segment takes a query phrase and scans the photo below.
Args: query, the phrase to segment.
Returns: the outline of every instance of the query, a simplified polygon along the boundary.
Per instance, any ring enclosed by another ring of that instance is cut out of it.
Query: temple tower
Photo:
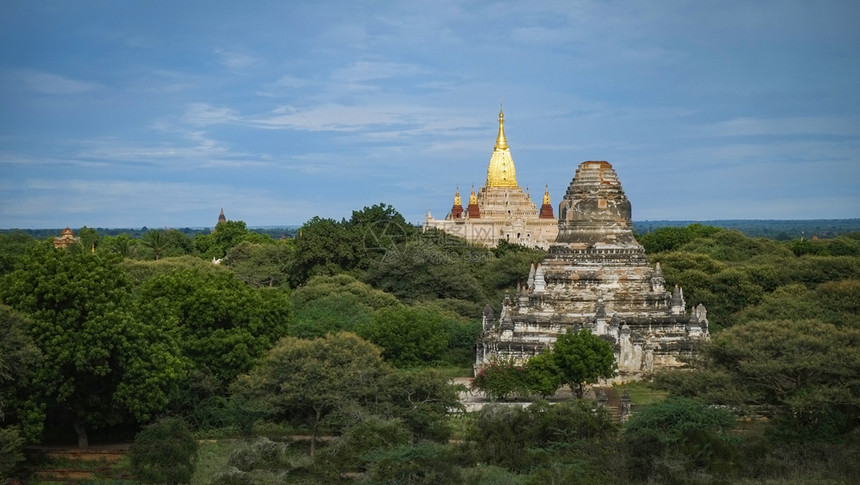
[[[429,211],[425,219],[424,230],[435,228],[463,238],[470,243],[493,247],[501,240],[526,246],[547,249],[556,236],[558,227],[550,205],[548,211],[542,206],[540,210],[517,183],[515,166],[505,134],[504,123],[504,113],[500,110],[497,138],[488,164],[485,185],[476,192],[473,187],[466,210],[458,209],[459,191],[455,197],[455,204],[444,220],[434,219]],[[548,188],[545,197],[545,206],[549,199]]]
[[[557,336],[571,329],[589,329],[614,345],[621,379],[631,378],[650,373],[656,368],[681,365],[678,356],[691,353],[698,342],[708,338],[708,324],[704,307],[687,312],[682,290],[676,287],[672,293],[666,291],[664,278],[658,264],[654,269],[647,260],[644,249],[635,239],[632,229],[631,206],[611,165],[604,161],[588,161],[580,165],[559,207],[558,234],[556,241],[550,245],[548,255],[528,276],[528,287],[514,298],[505,300],[501,314],[507,318],[486,326],[478,345],[476,368],[496,360],[513,360],[520,363],[552,347]]]

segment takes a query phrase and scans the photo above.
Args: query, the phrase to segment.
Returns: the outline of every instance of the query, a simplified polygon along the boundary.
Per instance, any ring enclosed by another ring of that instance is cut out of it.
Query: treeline
[[[90,231],[94,231],[101,236],[117,236],[123,234],[127,235],[132,238],[140,238],[151,229],[145,226],[138,228],[103,228],[99,227],[91,228],[84,226],[78,230]],[[268,226],[252,228],[255,232],[268,236],[274,239],[288,238],[294,236],[297,232],[300,226]],[[59,235],[62,229],[58,228],[38,229],[20,228],[22,229],[0,229],[0,234],[5,234],[22,233],[36,239],[44,239]],[[203,227],[197,228],[183,227],[181,228],[164,228],[165,231],[176,231],[192,239],[199,234],[209,234],[215,229],[211,227]]]
[[[821,219],[799,220],[724,220],[702,221],[634,221],[634,229],[639,233],[648,233],[664,227],[676,227],[681,228],[694,224],[702,224],[737,231],[749,237],[764,237],[781,241],[786,241],[796,239],[819,239],[830,238],[851,233],[860,232],[860,219]]]
[[[713,338],[689,370],[657,377],[657,384],[675,397],[651,406],[638,406],[630,422],[621,427],[585,401],[549,406],[539,403],[526,410],[489,406],[479,413],[461,414],[457,389],[448,377],[470,373],[482,308],[489,303],[497,312],[505,291],[513,291],[545,253],[505,243],[493,250],[470,246],[456,238],[410,225],[389,205],[377,205],[354,212],[348,220],[312,219],[285,240],[250,230],[239,220],[220,224],[211,232],[189,237],[178,231],[151,230],[138,236],[80,231],[81,243],[60,251],[23,233],[0,234],[0,448],[14,469],[21,444],[130,438],[144,425],[177,416],[200,436],[280,436],[291,433],[312,435],[310,451],[262,439],[232,446],[228,468],[209,470],[204,483],[263,483],[288,480],[297,483],[614,483],[621,480],[644,483],[784,482],[787,477],[808,477],[794,483],[848,483],[857,471],[860,380],[860,237],[854,234],[820,241],[753,239],[734,231],[699,225],[658,229],[639,236],[653,263],[660,262],[668,284],[681,284],[688,305],[706,304]],[[322,433],[336,438],[320,445]],[[738,416],[752,420],[738,427]]]

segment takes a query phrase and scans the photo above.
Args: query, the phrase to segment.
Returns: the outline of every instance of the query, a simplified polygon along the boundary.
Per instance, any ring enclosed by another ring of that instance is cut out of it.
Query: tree
[[[172,257],[190,254],[194,253],[193,241],[184,233],[176,229],[169,229],[164,231],[165,239],[164,245],[165,249],[162,256],[167,257]]]
[[[422,240],[405,244],[385,253],[384,257],[371,262],[366,281],[377,288],[393,294],[403,300],[410,301],[431,300],[439,298],[461,299],[482,302],[487,301],[480,283],[475,275],[486,259],[492,258],[492,252],[483,248],[474,248],[453,242],[451,246],[440,247],[434,244],[427,244]]]
[[[142,235],[142,243],[153,251],[154,259],[159,260],[168,243],[168,239],[165,230],[149,230]]]
[[[85,252],[56,251],[48,242],[34,248],[21,268],[6,276],[0,286],[0,298],[15,309],[27,314],[33,319],[30,334],[45,359],[35,372],[31,399],[46,404],[49,412],[58,417],[69,416],[81,447],[88,446],[87,428],[119,423],[129,415],[142,422],[163,407],[185,370],[173,333],[159,321],[140,321],[131,306],[129,285],[118,264],[121,258],[117,255]]]
[[[355,268],[359,261],[362,243],[359,234],[346,224],[337,222],[331,219],[325,219],[314,217],[303,225],[295,239],[295,256],[293,268],[290,275],[291,282],[294,287],[301,285],[311,277],[317,275],[331,275]]]
[[[529,394],[535,395],[545,398],[554,395],[561,386],[562,377],[553,352],[545,352],[529,359],[525,366],[526,370],[523,379],[525,387]]]
[[[295,310],[293,322],[290,329],[290,335],[302,338],[310,338],[323,336],[327,333],[335,333],[341,331],[355,331],[357,325],[369,321],[373,312],[380,309],[401,306],[400,302],[393,295],[377,290],[347,274],[340,274],[332,276],[317,276],[310,279],[307,283],[293,291],[291,295]]]
[[[21,231],[15,231],[7,234],[0,234],[0,276],[10,272],[14,269],[17,262],[24,257],[29,249],[37,243],[29,234]]]
[[[5,305],[0,304],[0,422],[4,421],[9,411],[12,411],[6,407],[14,400],[14,389],[26,386],[29,382],[31,373],[42,358],[28,331],[33,323],[28,318]]]
[[[23,450],[24,440],[20,435],[16,428],[0,428],[0,484],[5,484],[9,483],[8,479],[15,478],[21,465],[25,460]]]
[[[278,421],[297,419],[310,425],[312,436],[310,454],[314,455],[320,426],[324,419],[335,411],[356,403],[360,404],[373,399],[380,379],[392,371],[382,359],[380,348],[351,333],[339,333],[334,335],[308,340],[287,337],[279,341],[251,373],[239,377],[233,387],[234,396],[245,399],[271,419]]]
[[[318,455],[317,461],[321,464],[320,468],[330,473],[333,481],[338,481],[345,471],[366,469],[368,454],[411,444],[413,440],[410,431],[404,424],[402,420],[394,418],[385,418],[374,415],[368,415],[349,427]]]
[[[364,252],[359,254],[357,265],[362,268],[367,268],[371,260],[377,260],[384,257],[389,251],[397,251],[397,248],[418,235],[418,228],[406,222],[405,218],[390,205],[384,204],[377,204],[369,207],[365,207],[360,211],[353,211],[352,216],[346,225],[361,239],[361,246]]]
[[[139,252],[138,241],[134,239],[127,234],[123,233],[112,237],[110,236],[106,236],[104,241],[109,251],[116,253],[125,258],[131,258],[136,256]]]
[[[538,401],[525,408],[513,407],[496,404],[487,405],[474,414],[472,423],[467,430],[469,441],[465,446],[477,462],[502,466],[513,471],[524,471],[540,465],[562,462],[574,456],[581,468],[589,468],[595,461],[606,458],[595,452],[602,448],[599,440],[615,436],[617,428],[604,408],[595,408],[583,401],[576,400],[550,405],[544,401]],[[587,460],[591,454],[597,455],[595,460]]]
[[[219,389],[223,389],[239,374],[248,371],[256,360],[281,337],[287,334],[291,311],[288,293],[281,289],[256,289],[247,285],[231,272],[208,269],[183,268],[147,279],[139,288],[137,302],[142,315],[149,319],[167,322],[177,333],[183,354],[189,358],[196,368],[211,374],[219,382]]]
[[[661,482],[668,477],[660,476],[662,470],[656,469],[660,458],[677,462],[686,471],[701,468],[713,471],[730,464],[734,456],[733,449],[728,442],[728,432],[734,427],[735,417],[727,410],[708,406],[695,400],[684,398],[675,398],[667,401],[643,407],[635,412],[623,431],[623,436],[630,460],[630,477],[647,477]],[[677,479],[677,471],[673,468],[668,472]]]
[[[698,238],[710,237],[716,233],[722,231],[722,229],[714,226],[705,226],[697,223],[684,227],[663,227],[643,235],[638,235],[637,239],[645,248],[648,253],[654,253],[674,250]]]
[[[446,443],[450,436],[450,413],[463,409],[458,393],[463,390],[464,386],[452,384],[449,379],[435,369],[409,369],[396,371],[386,375],[381,380],[375,401],[371,407],[370,412],[389,418],[402,420],[411,432],[414,440],[431,440]]]
[[[170,484],[189,483],[196,467],[198,446],[196,440],[183,420],[179,418],[165,418],[144,428],[136,437],[129,453],[133,474],[136,480],[146,483],[163,483]]]
[[[687,396],[698,396],[709,402],[740,407],[752,406],[757,412],[776,418],[776,423],[787,433],[804,440],[834,439],[855,428],[860,420],[860,329],[833,325],[814,320],[792,321],[747,322],[722,332],[702,349],[702,357],[691,373],[665,373],[660,379],[664,386],[676,393]]]
[[[244,281],[256,287],[272,287],[284,285],[288,283],[289,272],[293,258],[293,249],[291,241],[280,241],[263,244],[244,241],[228,250],[225,259],[226,264]]]
[[[408,367],[433,363],[440,360],[448,346],[448,339],[442,319],[437,313],[413,309],[405,306],[380,310],[374,314],[370,322],[359,324],[356,329],[356,333],[383,348],[385,359],[397,367]]]
[[[574,333],[571,328],[567,333],[563,334],[558,337],[552,350],[555,362],[561,373],[562,381],[576,391],[577,397],[582,398],[585,384],[595,382],[600,378],[609,378],[613,376],[616,368],[614,357],[614,351],[611,345],[599,337],[594,335],[587,329]]]
[[[87,251],[91,252],[96,250],[100,247],[101,237],[96,229],[83,226],[78,232],[79,245],[77,245],[76,250]]]

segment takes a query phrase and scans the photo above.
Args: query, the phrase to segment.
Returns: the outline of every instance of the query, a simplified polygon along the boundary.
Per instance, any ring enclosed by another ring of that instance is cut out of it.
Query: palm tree
[[[142,237],[142,243],[153,250],[155,256],[155,260],[159,259],[164,248],[169,242],[164,230],[148,230]]]

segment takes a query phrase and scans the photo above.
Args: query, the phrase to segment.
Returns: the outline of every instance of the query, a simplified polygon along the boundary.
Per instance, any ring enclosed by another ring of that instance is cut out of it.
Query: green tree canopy
[[[168,322],[179,336],[183,354],[189,357],[196,367],[212,374],[223,387],[229,384],[237,375],[250,369],[254,362],[281,337],[287,334],[290,318],[290,301],[287,291],[266,288],[256,289],[248,286],[231,272],[191,268],[184,268],[149,278],[139,288],[137,301],[142,315],[147,319]]]
[[[273,287],[287,285],[290,269],[293,263],[293,248],[292,241],[275,241],[263,244],[244,241],[228,250],[225,259],[226,264],[244,281],[256,287]]]
[[[614,375],[616,368],[613,349],[611,345],[587,329],[575,332],[570,329],[567,333],[560,335],[557,339],[552,350],[553,358],[557,367],[561,371],[562,382],[575,389],[578,396],[582,397],[585,383],[594,383],[600,378],[609,378]]]
[[[201,256],[206,259],[219,259],[224,258],[228,251],[243,241],[247,241],[253,243],[268,243],[273,241],[269,236],[247,230],[246,222],[229,220],[224,222],[219,222],[211,234],[200,234],[196,235],[193,241],[194,247]]]
[[[374,399],[379,386],[379,381],[392,371],[381,358],[381,349],[354,334],[345,332],[309,340],[287,337],[278,342],[249,374],[240,376],[233,387],[234,394],[249,403],[270,419],[277,421],[299,420],[310,425],[312,433],[311,454],[314,455],[319,428],[323,420],[333,412],[353,404],[360,404]]]
[[[703,225],[696,223],[685,227],[665,227],[659,228],[652,232],[638,235],[637,239],[645,248],[648,253],[654,253],[674,250],[699,238],[709,237],[723,230],[717,227]]]
[[[709,402],[735,406],[751,406],[756,412],[771,415],[786,429],[805,439],[832,438],[857,427],[860,417],[860,328],[840,327],[815,320],[789,321],[748,322],[722,332],[703,348],[701,359],[692,372],[666,372],[659,380],[673,392],[688,396],[699,396]]]
[[[629,472],[631,477],[649,477],[661,482],[678,473],[672,468],[666,470],[660,469],[660,459],[671,460],[686,470],[701,468],[712,470],[723,467],[734,458],[734,450],[728,443],[728,432],[734,427],[735,417],[727,410],[709,406],[695,400],[684,398],[674,398],[667,401],[639,408],[624,428],[623,438],[630,457]]]
[[[151,250],[154,259],[156,260],[160,259],[170,243],[170,242],[165,231],[152,229],[145,232],[142,237],[142,244]]]
[[[315,275],[331,275],[350,270],[356,267],[360,259],[362,244],[360,236],[345,223],[339,223],[333,220],[314,217],[303,225],[295,239],[295,256],[293,268],[290,275],[292,286],[299,286]]]
[[[382,347],[385,359],[398,367],[409,367],[437,362],[443,357],[448,347],[448,337],[444,322],[438,313],[402,306],[381,310],[375,313],[369,322],[358,325],[355,331],[361,336]]]
[[[19,260],[23,258],[31,247],[37,244],[37,241],[28,234],[21,231],[15,231],[7,234],[0,233],[0,276],[12,271]]]
[[[30,334],[30,327],[34,324],[27,317],[7,306],[0,304],[0,424],[17,423],[29,431],[27,411],[28,405],[31,409],[33,403],[27,403],[28,387],[32,382],[31,376],[41,362],[41,355]]]
[[[75,253],[54,249],[48,242],[35,248],[28,256],[26,265],[5,277],[0,292],[3,302],[32,317],[31,335],[45,359],[36,372],[32,399],[47,403],[49,413],[71,415],[80,446],[88,445],[87,428],[118,423],[129,415],[142,422],[165,405],[178,380],[182,378],[185,368],[172,333],[160,320],[139,320],[132,308],[128,281],[118,265],[120,256],[86,252]]]
[[[317,276],[312,278],[304,285],[294,290],[291,296],[295,311],[293,323],[290,328],[290,334],[297,337],[305,338],[320,337],[330,332],[335,333],[339,331],[355,331],[357,324],[368,322],[375,311],[380,309],[398,307],[402,304],[394,296],[376,289],[345,273],[332,276]]]

